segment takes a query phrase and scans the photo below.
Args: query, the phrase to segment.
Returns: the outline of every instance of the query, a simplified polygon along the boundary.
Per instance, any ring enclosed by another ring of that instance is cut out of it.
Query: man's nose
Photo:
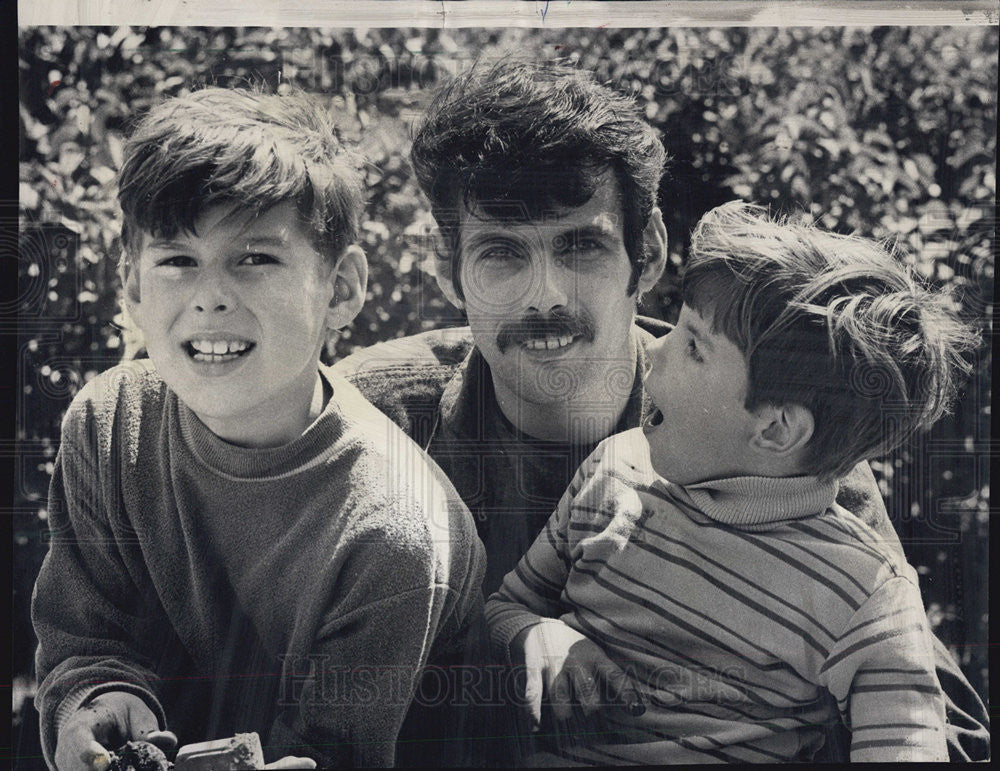
[[[569,272],[562,270],[551,261],[537,261],[535,269],[532,273],[532,283],[529,306],[533,310],[543,314],[555,309],[567,306],[571,297],[573,280]]]

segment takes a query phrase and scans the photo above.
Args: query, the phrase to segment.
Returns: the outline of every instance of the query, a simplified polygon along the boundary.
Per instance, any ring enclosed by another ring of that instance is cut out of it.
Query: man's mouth
[[[530,350],[553,350],[563,348],[571,344],[576,339],[576,335],[564,335],[559,337],[537,338],[528,339],[523,342],[523,346]]]
[[[188,355],[196,361],[207,363],[221,363],[234,360],[248,353],[255,347],[255,343],[246,340],[236,339],[217,339],[213,340],[196,338],[187,341],[182,345]]]
[[[514,345],[528,351],[537,352],[559,350],[567,347],[580,340],[593,343],[595,336],[594,324],[587,313],[582,311],[574,316],[559,310],[547,316],[531,315],[516,322],[509,322],[502,325],[497,334],[497,346],[501,354]]]

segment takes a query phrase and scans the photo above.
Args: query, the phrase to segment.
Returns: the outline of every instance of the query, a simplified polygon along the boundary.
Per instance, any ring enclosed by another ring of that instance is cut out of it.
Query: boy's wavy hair
[[[806,452],[806,472],[828,479],[843,475],[858,462],[890,451],[916,430],[931,426],[948,408],[960,378],[972,369],[963,356],[979,344],[978,334],[959,320],[949,294],[925,286],[891,251],[870,240],[853,236],[843,236],[769,217],[765,209],[735,201],[713,209],[701,219],[694,232],[682,290],[684,302],[711,321],[713,331],[722,333],[743,352],[748,370],[748,386],[744,406],[751,411],[766,404],[800,403],[811,411],[816,426]]]
[[[260,90],[209,87],[164,101],[151,109],[139,122],[126,144],[118,182],[118,196],[123,212],[121,272],[127,277],[130,260],[141,247],[143,233],[170,239],[181,231],[192,233],[197,217],[215,203],[230,202],[259,215],[280,202],[293,202],[318,251],[332,262],[357,238],[363,197],[359,158],[340,143],[332,116],[310,96],[297,90],[282,95],[264,93]]]
[[[457,294],[463,296],[458,276],[460,211],[476,205],[490,218],[521,221],[542,219],[546,214],[583,205],[594,195],[601,177],[610,168],[621,190],[623,239],[633,269],[627,293],[633,293],[648,259],[643,239],[666,162],[665,151],[654,129],[645,121],[631,99],[597,83],[592,74],[560,63],[540,63],[507,59],[492,65],[478,63],[440,89],[416,131],[410,155],[418,181],[431,203],[432,213],[444,238],[439,257],[456,261],[451,274]]]

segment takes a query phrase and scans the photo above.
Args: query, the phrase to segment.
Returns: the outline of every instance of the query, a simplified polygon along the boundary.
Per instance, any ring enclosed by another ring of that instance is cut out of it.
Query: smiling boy
[[[527,667],[526,697],[535,719],[555,741],[531,761],[590,764],[810,760],[823,743],[823,726],[840,716],[851,731],[851,761],[947,760],[944,707],[916,573],[858,519],[835,503],[839,477],[861,460],[885,452],[944,412],[974,335],[955,318],[947,298],[920,285],[893,257],[872,242],[771,220],[760,210],[735,201],[706,214],[696,230],[683,288],[684,303],[676,329],[650,345],[646,386],[655,408],[643,426],[609,438],[584,462],[543,532],[487,604],[487,618],[497,650]],[[627,676],[641,700],[623,705],[603,697],[611,677]],[[552,708],[540,713],[543,694]],[[621,668],[603,667],[609,657]]]
[[[328,332],[350,323],[364,302],[367,264],[355,241],[363,198],[357,164],[339,143],[330,117],[307,97],[209,88],[159,104],[142,120],[127,146],[118,189],[124,216],[122,269],[126,304],[144,338],[150,358],[114,368],[87,384],[67,411],[50,496],[52,542],[33,594],[42,739],[46,762],[61,769],[105,767],[108,749],[143,736],[165,748],[255,730],[264,737],[266,759],[304,755],[323,765],[393,765],[396,739],[425,664],[463,634],[480,609],[483,553],[467,510],[440,471],[400,430],[318,360]]]

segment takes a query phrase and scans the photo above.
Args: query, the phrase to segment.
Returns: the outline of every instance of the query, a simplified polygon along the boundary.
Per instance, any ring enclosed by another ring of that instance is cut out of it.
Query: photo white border
[[[18,6],[18,25],[137,25],[372,27],[556,27],[741,26],[919,26],[923,25],[990,26],[1000,25],[1000,0],[965,0],[956,3],[943,0],[840,0],[822,3],[809,0],[773,0],[764,3],[747,0],[651,0],[647,2],[599,2],[592,0],[407,0],[160,0],[26,0]]]

